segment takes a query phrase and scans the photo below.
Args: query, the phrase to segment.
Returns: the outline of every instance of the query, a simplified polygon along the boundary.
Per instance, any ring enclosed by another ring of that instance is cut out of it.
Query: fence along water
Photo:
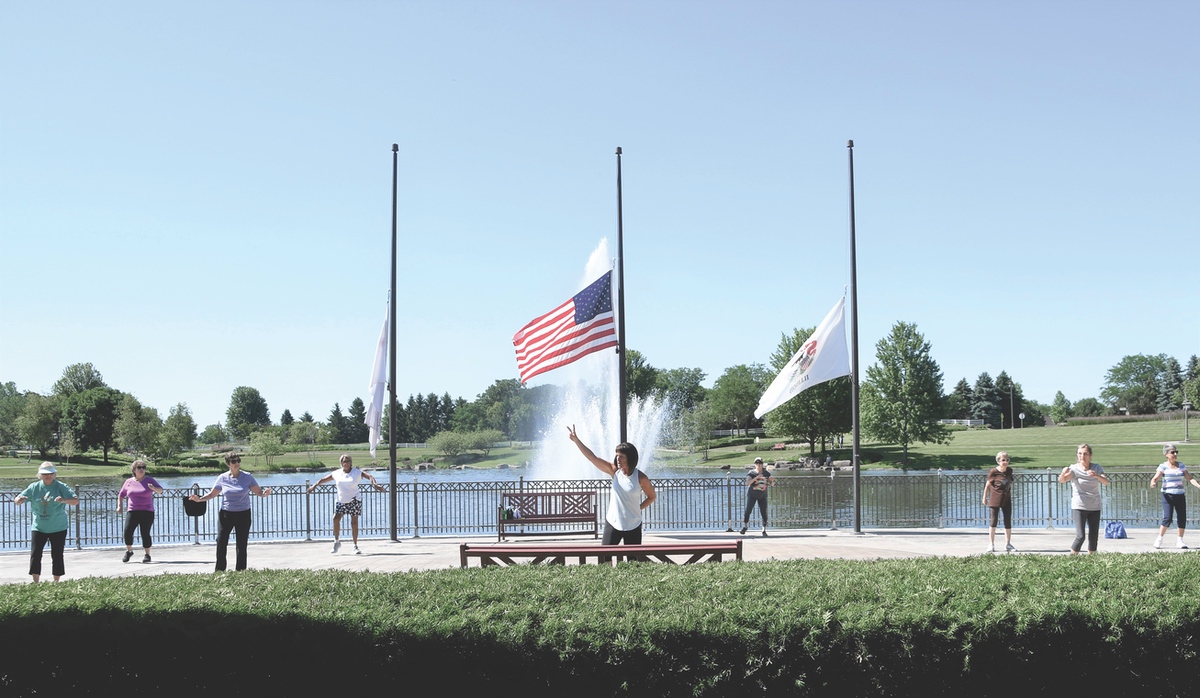
[[[607,480],[520,480],[512,481],[414,481],[397,485],[398,530],[401,537],[493,535],[502,491],[596,491],[601,522],[611,490]],[[985,473],[924,473],[865,475],[862,479],[862,524],[871,528],[985,528],[989,511],[981,504]],[[739,473],[716,477],[655,477],[658,500],[644,512],[646,530],[731,532],[740,529],[746,489]],[[768,494],[771,529],[839,528],[853,523],[853,482],[847,473],[779,476]],[[251,540],[310,540],[332,538],[333,485],[323,485],[309,495],[306,484],[274,485],[272,497],[253,500]],[[1013,492],[1013,526],[1020,527],[1072,528],[1069,485],[1057,483],[1057,472],[1017,472]],[[123,517],[116,515],[116,488],[83,485],[76,488],[81,503],[71,514],[67,545],[77,548],[122,546]],[[1122,520],[1127,527],[1157,527],[1161,514],[1161,493],[1148,487],[1150,472],[1109,472],[1111,484],[1103,488],[1103,520]],[[169,489],[156,497],[155,543],[206,543],[215,540],[220,499],[211,501],[204,517],[186,517],[180,500],[201,489],[190,487]],[[0,493],[0,551],[28,548],[31,508],[10,505],[19,489]],[[364,489],[359,537],[378,538],[388,536],[388,494]]]

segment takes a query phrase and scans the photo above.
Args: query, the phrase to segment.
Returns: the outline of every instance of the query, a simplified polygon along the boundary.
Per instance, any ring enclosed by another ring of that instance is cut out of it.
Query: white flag
[[[849,356],[844,332],[844,307],[845,299],[843,296],[812,334],[795,354],[764,393],[755,412],[755,418],[759,418],[811,387],[834,378],[850,374]]]
[[[372,397],[371,404],[365,415],[365,423],[369,428],[369,437],[370,453],[373,459],[376,454],[376,448],[381,438],[381,422],[383,413],[384,397],[387,379],[387,366],[390,312],[390,294],[382,331],[379,337],[369,387]]]

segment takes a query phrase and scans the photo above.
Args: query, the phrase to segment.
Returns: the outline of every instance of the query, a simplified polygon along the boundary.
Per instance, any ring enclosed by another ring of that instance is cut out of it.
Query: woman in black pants
[[[766,470],[763,458],[759,457],[754,460],[755,469],[747,475],[747,497],[743,525],[740,534],[746,534],[750,517],[755,506],[759,507],[762,523],[762,536],[767,537],[767,487],[774,484],[773,476]]]

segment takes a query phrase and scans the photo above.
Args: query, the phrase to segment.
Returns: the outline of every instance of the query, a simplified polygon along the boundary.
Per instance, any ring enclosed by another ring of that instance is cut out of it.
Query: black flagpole
[[[853,499],[854,533],[862,534],[861,525],[860,441],[859,400],[859,362],[857,308],[854,179],[853,154],[854,141],[848,140],[849,162],[850,250],[851,341],[852,437]]]
[[[619,321],[618,330],[618,377],[620,436],[620,443],[628,442],[627,427],[627,401],[626,364],[624,286],[623,263],[624,259],[623,248],[623,224],[622,201],[621,166],[622,149],[618,146],[616,150],[617,162],[617,194],[618,232],[617,249],[618,317]]]
[[[399,542],[398,536],[396,446],[396,327],[397,245],[397,202],[398,180],[398,144],[393,144],[393,194],[391,240],[392,244],[391,257],[391,287],[389,309],[389,437],[390,461],[389,474],[390,490],[390,536],[392,541]]]

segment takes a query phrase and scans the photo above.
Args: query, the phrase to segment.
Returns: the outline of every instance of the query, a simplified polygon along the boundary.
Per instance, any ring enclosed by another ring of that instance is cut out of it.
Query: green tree
[[[17,424],[18,418],[24,413],[26,397],[24,393],[18,391],[15,383],[10,381],[0,385],[0,446],[7,445],[15,445],[19,439]]]
[[[1106,410],[1103,404],[1098,399],[1091,397],[1081,399],[1074,404],[1072,408],[1072,416],[1079,417],[1092,417],[1104,415]]]
[[[17,421],[17,432],[22,444],[38,451],[43,459],[48,459],[50,449],[54,446],[61,416],[61,409],[57,398],[44,396],[34,393],[26,393],[24,411]]]
[[[478,450],[482,451],[485,458],[490,454],[490,451],[496,443],[504,440],[504,435],[497,430],[491,429],[486,429],[467,434],[467,447],[472,450]]]
[[[179,403],[170,409],[169,415],[165,421],[159,437],[159,453],[164,457],[170,457],[192,448],[197,440],[196,424],[186,403]]]
[[[1100,396],[1115,414],[1123,408],[1130,414],[1155,414],[1160,378],[1166,367],[1167,356],[1163,354],[1153,355],[1138,354],[1126,356],[1107,372]]]
[[[868,382],[864,385],[862,411],[863,427],[878,440],[901,445],[903,450],[903,463],[908,463],[908,446],[912,443],[947,443],[952,436],[938,420],[943,411],[943,377],[940,368],[931,355],[931,346],[918,331],[914,324],[897,322],[888,335],[876,343],[877,363],[866,369]]]
[[[717,427],[718,419],[709,400],[705,399],[691,409],[681,412],[679,417],[680,427],[677,439],[679,446],[688,448],[689,452],[695,453],[699,452],[703,461],[707,461],[711,444],[712,432]]]
[[[654,394],[658,382],[659,370],[650,365],[642,353],[636,350],[630,349],[626,351],[626,386],[628,394],[632,397],[640,400]]]
[[[714,383],[713,387],[708,393],[708,397],[716,414],[721,415],[727,423],[736,428],[757,428],[761,423],[753,416],[759,401],[771,378],[764,366],[760,364],[740,364],[728,368]]]
[[[271,466],[273,458],[283,453],[284,449],[279,435],[265,431],[259,431],[250,435],[250,446],[249,453],[254,456],[263,456],[267,467]]]
[[[229,434],[220,423],[209,425],[199,434],[198,441],[201,443],[214,445],[224,443],[229,440]]]
[[[1055,424],[1065,424],[1072,415],[1072,404],[1065,396],[1062,391],[1058,391],[1050,408],[1050,415]]]
[[[142,405],[132,394],[123,394],[118,411],[118,416],[115,426],[116,438],[121,446],[138,454],[146,453],[157,445],[162,425],[157,409]]]
[[[57,396],[67,396],[96,388],[107,387],[101,375],[91,363],[76,363],[65,368],[61,377],[53,386],[53,394]]]
[[[323,425],[313,422],[300,420],[287,427],[287,440],[289,444],[306,446],[310,461],[316,461],[315,444],[328,442],[327,436],[323,436],[322,432],[328,435],[329,429]]]
[[[70,429],[63,429],[61,432],[58,447],[58,451],[64,465],[69,464],[71,458],[80,453],[80,449],[72,432]]]
[[[816,453],[816,444],[852,429],[851,386],[848,377],[834,379],[808,388],[770,412],[765,417],[767,431],[771,434],[795,438],[809,443],[811,456]],[[783,334],[779,344],[768,360],[777,374],[783,369],[816,329],[811,327],[802,329],[794,329],[791,335]]]
[[[285,409],[281,415],[280,422],[281,426],[287,427],[294,423],[294,419],[289,409]]]
[[[452,461],[468,449],[469,438],[466,433],[447,431],[442,431],[429,438],[426,443],[429,448],[444,455]]]
[[[659,371],[656,386],[656,391],[676,412],[690,410],[705,399],[708,391],[701,385],[706,377],[705,372],[698,368],[677,368]]]
[[[265,427],[271,425],[270,415],[267,403],[258,390],[254,388],[245,386],[238,386],[232,393],[226,416],[226,428],[234,435],[240,438],[246,438],[258,427]]]
[[[1179,401],[1181,405],[1185,401],[1190,401],[1194,407],[1200,405],[1200,357],[1193,355],[1189,358],[1187,366],[1184,372],[1183,383],[1181,387],[1181,395]]]
[[[62,421],[64,428],[70,430],[80,452],[100,447],[103,452],[103,460],[107,464],[110,449],[117,445],[115,428],[121,396],[120,392],[105,385],[78,392],[65,394],[61,399],[62,409]]]

